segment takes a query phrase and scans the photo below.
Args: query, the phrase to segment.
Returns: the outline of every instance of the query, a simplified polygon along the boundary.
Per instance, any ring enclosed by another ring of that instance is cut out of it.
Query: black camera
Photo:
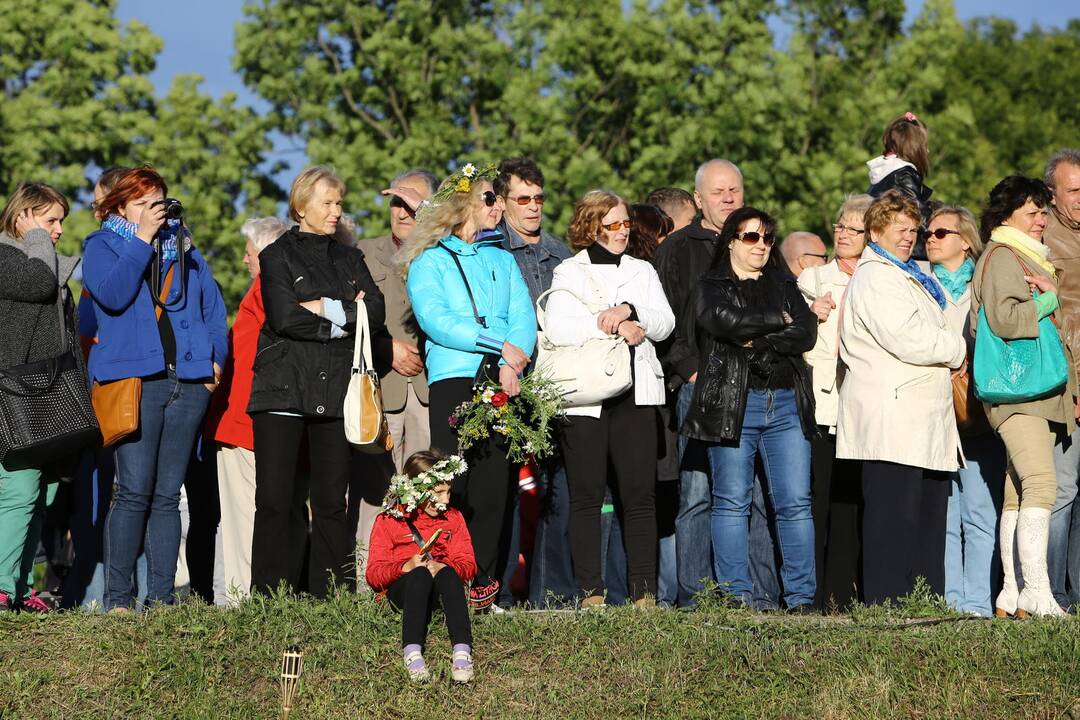
[[[164,205],[165,215],[167,219],[178,220],[182,219],[183,215],[183,206],[179,200],[172,198],[166,198],[163,200],[153,203],[151,207],[159,205]]]

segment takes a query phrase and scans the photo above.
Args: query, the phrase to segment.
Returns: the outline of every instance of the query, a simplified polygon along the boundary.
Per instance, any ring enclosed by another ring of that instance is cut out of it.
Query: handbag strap
[[[354,343],[352,369],[352,374],[367,372],[373,367],[369,321],[366,305],[362,300],[356,302],[356,330],[354,336]]]
[[[546,332],[546,311],[541,305],[541,301],[545,299],[552,294],[560,292],[566,293],[570,295],[580,302],[589,312],[593,312],[592,305],[569,288],[552,288],[540,294],[535,303],[535,307],[537,319],[540,330]],[[587,282],[602,295],[603,291],[586,267],[585,274]]]
[[[159,322],[163,312],[166,299],[170,290],[174,274],[176,263],[173,263],[168,270],[158,299],[160,302],[155,304],[155,312],[156,318]]]
[[[420,533],[411,519],[406,518],[405,521],[409,528],[415,542],[421,550],[425,544],[423,537]],[[430,551],[423,556],[430,558]]]
[[[1010,252],[1016,260],[1020,266],[1022,271],[1026,275],[1033,275],[1034,273],[1020,254],[1014,249],[1006,245],[997,244],[987,253],[980,276],[979,284],[981,292],[990,258],[994,252],[1000,249],[1004,249]],[[1052,324],[1056,327],[1060,329],[1059,321],[1055,315],[1052,314],[1048,316]],[[980,309],[982,309],[982,304],[980,301]]]
[[[463,268],[461,262],[456,253],[455,253],[445,246],[441,246],[452,258],[462,278],[471,306],[475,321],[482,327],[486,329],[488,328],[486,317],[480,315],[474,297],[471,287]]]

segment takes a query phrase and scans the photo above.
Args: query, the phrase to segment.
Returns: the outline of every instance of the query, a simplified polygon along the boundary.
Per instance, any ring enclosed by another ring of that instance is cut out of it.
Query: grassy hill
[[[292,718],[893,718],[1080,718],[1080,620],[988,621],[944,614],[932,603],[910,604],[899,610],[861,609],[850,615],[821,618],[758,615],[713,604],[693,613],[613,607],[591,612],[520,613],[475,618],[477,680],[470,686],[450,686],[448,637],[437,613],[427,655],[437,677],[429,686],[409,686],[400,665],[400,618],[362,595],[345,595],[326,603],[281,599],[255,600],[229,612],[192,603],[133,616],[87,614],[0,615],[0,718],[274,718],[281,712],[277,681],[283,649],[298,642],[306,652],[302,685]]]

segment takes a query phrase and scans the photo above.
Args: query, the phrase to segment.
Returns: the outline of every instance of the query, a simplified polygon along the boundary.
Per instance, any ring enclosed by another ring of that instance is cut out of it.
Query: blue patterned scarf
[[[975,269],[975,264],[971,258],[966,258],[963,264],[955,271],[951,272],[941,264],[932,264],[933,274],[954,300],[959,300],[964,293],[973,276]]]
[[[161,242],[161,255],[160,259],[163,270],[169,263],[177,261],[181,237],[183,240],[185,253],[189,246],[189,237],[180,220],[167,219],[159,231]],[[137,236],[138,225],[118,215],[113,214],[108,216],[101,226],[115,233],[127,240],[142,242]]]
[[[923,272],[914,260],[902,261],[893,254],[875,242],[871,242],[868,246],[879,255],[909,274],[924,287],[937,303],[940,309],[944,310],[946,306],[946,300],[943,289],[934,279]]]

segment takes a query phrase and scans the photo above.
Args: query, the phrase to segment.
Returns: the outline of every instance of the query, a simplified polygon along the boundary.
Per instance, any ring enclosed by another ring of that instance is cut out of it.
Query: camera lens
[[[164,201],[166,218],[177,220],[181,219],[183,216],[183,208],[181,203],[177,200],[169,198]]]

